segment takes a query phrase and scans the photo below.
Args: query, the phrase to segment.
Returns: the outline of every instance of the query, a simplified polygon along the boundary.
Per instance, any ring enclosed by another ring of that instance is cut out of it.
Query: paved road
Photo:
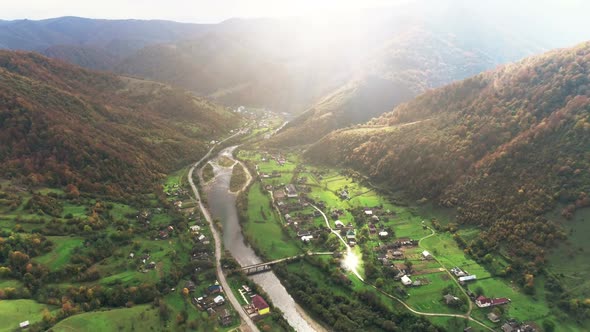
[[[205,206],[200,198],[198,190],[193,181],[193,172],[201,163],[209,157],[216,146],[213,146],[205,155],[190,168],[188,175],[188,179],[199,207],[208,223],[213,235],[215,246],[216,270],[218,279],[225,292],[226,297],[239,315],[246,325],[242,327],[244,332],[259,332],[258,328],[242,308],[238,300],[232,292],[223,272],[220,261],[222,250],[222,242],[219,233],[213,224],[213,220],[208,210]],[[218,145],[229,139],[241,134],[241,131],[219,142]]]

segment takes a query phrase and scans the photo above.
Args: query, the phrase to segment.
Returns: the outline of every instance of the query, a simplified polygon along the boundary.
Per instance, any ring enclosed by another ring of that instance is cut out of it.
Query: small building
[[[194,233],[198,233],[201,229],[202,228],[198,225],[192,225],[194,226],[190,226],[190,231]]]
[[[380,237],[387,237],[389,235],[388,232],[383,230],[384,231],[382,231],[378,233]]]
[[[230,326],[233,322],[232,316],[231,315],[228,309],[224,309],[220,312],[219,317],[219,319],[222,326]]]
[[[213,299],[213,302],[217,305],[221,305],[225,303],[225,300],[223,296],[221,295],[219,295]]]
[[[470,275],[466,276],[460,277],[457,279],[461,282],[465,282],[472,281],[476,280],[476,275]]]
[[[264,315],[270,313],[270,308],[266,301],[259,295],[255,295],[251,298],[251,302],[258,312],[259,315]]]
[[[312,240],[313,239],[313,235],[304,235],[306,236],[302,236],[301,239],[304,242],[308,242]]]
[[[412,280],[406,275],[405,275],[401,277],[401,281],[403,285],[407,286],[412,285]]]
[[[491,299],[481,295],[475,301],[476,305],[481,308],[488,307],[496,306],[499,305],[508,304],[511,300],[507,298],[495,298]]]
[[[364,211],[365,215],[373,215],[373,211],[369,209],[367,209]]]
[[[20,323],[19,324],[20,328],[23,329],[28,328],[30,324],[29,320],[25,320],[27,321],[24,321]]]
[[[450,294],[447,294],[443,296],[444,300],[447,305],[454,303],[457,301],[459,301],[459,298],[454,296]]]
[[[351,229],[346,232],[346,237],[349,241],[350,240],[354,241],[356,238],[356,234],[354,230],[355,229]]]
[[[402,251],[393,251],[392,256],[393,254],[394,259],[395,258],[403,257],[404,256]]]
[[[494,323],[498,323],[500,321],[500,317],[496,314],[494,312],[490,312],[487,316],[488,319]]]
[[[428,251],[424,250],[422,253],[422,257],[425,259],[429,260],[433,259],[433,257]]]
[[[212,285],[208,287],[207,291],[209,294],[213,294],[220,293],[223,291],[222,287],[219,285]]]
[[[338,220],[337,219],[334,223],[336,228],[340,228],[344,227],[344,223],[342,221]]]
[[[287,197],[291,198],[295,198],[298,197],[298,194],[296,189],[294,185],[292,184],[288,184],[285,188],[287,196]]]

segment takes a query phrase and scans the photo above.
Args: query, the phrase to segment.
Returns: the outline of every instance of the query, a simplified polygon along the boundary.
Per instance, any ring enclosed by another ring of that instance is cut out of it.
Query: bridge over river
[[[242,266],[239,270],[243,271],[246,275],[250,275],[265,272],[270,270],[273,265],[284,262],[287,263],[295,261],[300,259],[306,256],[323,255],[333,255],[335,252],[307,252],[307,253],[289,257],[287,257],[271,261],[246,266]]]

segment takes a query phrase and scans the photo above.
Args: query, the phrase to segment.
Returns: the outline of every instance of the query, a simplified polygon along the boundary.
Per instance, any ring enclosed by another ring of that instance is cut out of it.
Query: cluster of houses
[[[223,290],[221,286],[216,283],[207,287],[206,293],[198,297],[194,296],[191,299],[192,304],[202,311],[206,311],[211,316],[217,316],[222,326],[228,326],[232,324],[233,318],[229,311],[225,306],[226,301],[223,295]],[[184,286],[191,294],[195,292],[196,288],[195,284],[191,281],[187,281]]]
[[[137,258],[135,252],[130,252],[128,256],[129,259],[134,260],[134,259],[138,259],[140,265],[138,270],[142,272],[142,273],[146,273],[156,268],[156,262],[152,260],[150,260],[151,258],[150,253],[146,252]]]

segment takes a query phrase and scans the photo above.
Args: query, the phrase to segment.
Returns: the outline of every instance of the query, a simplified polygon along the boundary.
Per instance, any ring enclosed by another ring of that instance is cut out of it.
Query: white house
[[[412,285],[412,280],[406,275],[405,275],[401,277],[401,281],[403,285],[407,286]]]
[[[302,236],[301,239],[303,242],[309,242],[312,238],[313,240],[313,235],[305,235],[307,236]]]
[[[344,227],[344,223],[342,221],[338,220],[337,219],[334,223],[336,228],[340,228]]]
[[[215,304],[219,305],[224,303],[225,301],[223,297],[224,296],[219,295],[218,296],[213,299],[215,300],[213,300]]]
[[[20,328],[24,328],[23,329],[28,327],[30,324],[31,323],[27,320],[25,321],[24,321],[19,324]]]
[[[388,236],[388,232],[386,231],[382,231],[378,233],[380,237],[386,237]]]
[[[422,253],[422,255],[424,259],[428,259],[428,260],[433,258],[431,254],[427,251],[425,249]]]

